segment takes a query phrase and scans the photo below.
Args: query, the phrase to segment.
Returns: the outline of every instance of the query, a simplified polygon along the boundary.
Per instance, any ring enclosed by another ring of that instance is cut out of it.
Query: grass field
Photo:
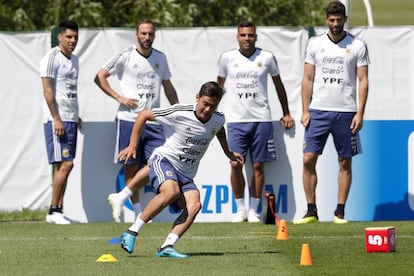
[[[410,0],[370,0],[372,10],[374,25],[377,26],[400,25],[414,25],[414,1]],[[368,22],[366,14],[366,10],[364,5],[363,0],[349,0],[350,10],[350,26],[364,26],[368,25]]]
[[[295,225],[288,223],[288,240],[276,240],[277,228],[273,225],[258,224],[204,223],[196,223],[175,247],[179,250],[189,255],[189,259],[171,259],[154,257],[155,250],[163,241],[171,226],[167,223],[149,223],[137,238],[136,250],[130,255],[123,251],[118,244],[107,243],[113,238],[118,237],[130,224],[100,223],[78,224],[64,226],[47,224],[43,222],[0,222],[0,275],[184,275],[357,275],[413,275],[414,271],[412,259],[414,255],[414,221],[396,222],[354,222],[347,225],[336,225],[327,222],[309,225]],[[396,253],[366,253],[364,231],[366,227],[393,225],[396,229]],[[313,266],[299,266],[302,243],[309,243],[313,262]],[[104,254],[110,254],[118,260],[114,262],[96,262]]]

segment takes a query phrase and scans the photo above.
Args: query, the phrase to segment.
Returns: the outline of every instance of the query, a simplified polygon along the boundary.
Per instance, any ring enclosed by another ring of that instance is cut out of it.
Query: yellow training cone
[[[118,260],[110,254],[104,254],[95,261],[97,262],[117,262]]]

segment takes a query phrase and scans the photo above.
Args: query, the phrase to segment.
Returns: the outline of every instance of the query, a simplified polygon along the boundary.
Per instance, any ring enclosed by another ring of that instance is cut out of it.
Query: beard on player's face
[[[342,26],[331,26],[330,29],[331,33],[335,35],[339,35],[343,32],[344,28],[343,24]]]

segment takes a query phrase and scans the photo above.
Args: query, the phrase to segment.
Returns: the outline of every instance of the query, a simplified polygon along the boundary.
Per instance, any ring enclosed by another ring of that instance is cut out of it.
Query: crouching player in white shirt
[[[156,257],[186,258],[189,256],[175,250],[174,246],[182,235],[189,229],[201,208],[200,193],[193,179],[196,174],[200,161],[214,136],[217,137],[227,157],[234,163],[243,163],[244,159],[240,154],[229,151],[224,126],[225,120],[224,115],[216,110],[225,91],[215,82],[204,83],[196,97],[196,104],[176,104],[170,107],[149,109],[142,111],[135,121],[129,146],[119,153],[118,158],[126,162],[131,158],[135,157],[137,147],[139,147],[139,138],[147,121],[156,121],[163,125],[168,135],[165,143],[154,150],[149,160],[150,172],[150,182],[156,195],[148,204],[132,225],[121,236],[121,247],[129,253],[133,252],[136,238],[143,226],[158,214],[166,207],[170,205],[177,210],[183,209],[174,222],[171,231],[165,241],[157,251]],[[131,181],[139,181],[138,178]]]

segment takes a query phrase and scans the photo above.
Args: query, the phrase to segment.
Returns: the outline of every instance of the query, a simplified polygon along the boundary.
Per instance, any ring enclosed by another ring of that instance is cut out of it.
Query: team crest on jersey
[[[168,176],[170,177],[174,176],[173,175],[172,171],[168,170],[164,173]]]
[[[154,65],[156,66],[154,66],[156,70],[158,70],[160,66],[158,63],[156,64]]]
[[[67,148],[63,148],[62,152],[62,156],[65,158],[68,158],[69,156],[69,149]]]
[[[258,68],[262,68],[263,66],[264,65],[260,62],[256,64],[258,65],[257,66]]]
[[[345,53],[347,53],[347,54],[351,53],[351,49],[347,48],[345,49]]]

